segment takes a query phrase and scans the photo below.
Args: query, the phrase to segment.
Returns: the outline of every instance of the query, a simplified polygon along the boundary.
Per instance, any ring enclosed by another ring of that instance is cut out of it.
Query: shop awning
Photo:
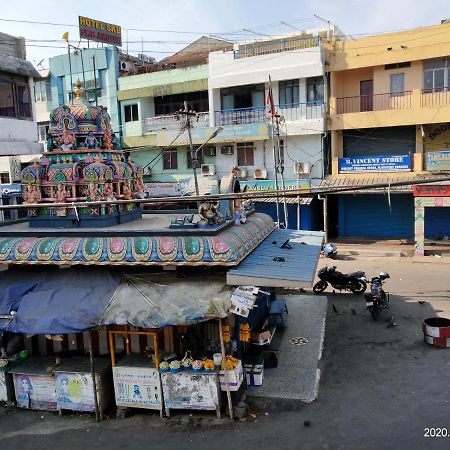
[[[324,236],[324,232],[283,229],[279,229],[274,231],[234,269],[227,271],[227,285],[246,285],[291,288],[309,288],[313,283],[322,246]]]
[[[104,312],[100,320],[100,324],[107,325],[130,325],[147,328],[158,328],[171,325],[187,325],[206,320],[225,317],[228,315],[227,311],[230,306],[231,288],[226,285],[225,276],[209,274],[186,278],[182,278],[173,273],[134,275],[125,274],[110,303]]]
[[[95,268],[87,269],[80,268],[63,270],[47,270],[43,272],[21,271],[11,271],[3,272],[0,281],[0,318],[0,328],[13,332],[33,334],[60,334],[80,332],[97,325],[101,314],[109,303],[120,281],[120,276],[114,274],[105,269]],[[10,319],[3,319],[8,315]]]

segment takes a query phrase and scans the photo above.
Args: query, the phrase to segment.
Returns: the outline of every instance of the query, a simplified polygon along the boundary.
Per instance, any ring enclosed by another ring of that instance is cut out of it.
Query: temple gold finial
[[[82,95],[82,92],[81,83],[78,76],[77,80],[76,85],[74,92],[76,100],[77,99],[81,99]]]

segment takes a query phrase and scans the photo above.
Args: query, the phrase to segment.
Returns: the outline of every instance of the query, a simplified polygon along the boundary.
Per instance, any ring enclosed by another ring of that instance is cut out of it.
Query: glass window
[[[16,84],[16,88],[18,111],[19,118],[31,118],[31,98],[30,93],[29,86],[24,84]]]
[[[307,103],[315,103],[319,104],[323,103],[324,99],[324,85],[322,77],[307,78]]]
[[[9,184],[10,182],[10,177],[8,172],[3,172],[1,173],[0,174],[0,184]]]
[[[15,117],[15,109],[14,102],[13,87],[12,82],[0,79],[0,116],[7,117]]]
[[[254,166],[254,142],[245,142],[243,143],[237,143],[237,152],[238,166]]]
[[[38,125],[38,142],[46,142],[47,138],[47,134],[49,127],[48,125]]]
[[[125,105],[124,108],[125,118],[125,122],[130,122],[137,121],[139,120],[138,111],[138,105],[136,104],[131,104],[129,105]]]
[[[177,149],[167,149],[169,150],[164,150],[163,155],[163,169],[165,170],[169,170],[178,169],[177,156]]]
[[[294,79],[292,80],[285,80],[279,82],[279,105],[287,105],[291,106],[299,103],[299,79]]]
[[[51,86],[49,81],[47,80],[38,80],[40,81],[35,81],[34,89],[35,93],[35,100],[36,102],[41,101],[51,101]]]
[[[450,86],[450,58],[449,57],[445,58],[442,58],[424,61],[424,85],[423,87],[425,91],[441,90],[446,89]]]
[[[391,96],[399,96],[404,95],[404,73],[398,73],[394,74],[390,74],[390,92]]]

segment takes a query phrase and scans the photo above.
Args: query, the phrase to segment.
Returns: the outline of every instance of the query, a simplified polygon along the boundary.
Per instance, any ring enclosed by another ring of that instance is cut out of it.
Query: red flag
[[[269,87],[266,100],[266,104],[268,105],[269,111],[270,116],[273,117],[276,115],[275,107],[273,97],[271,79],[269,75]]]

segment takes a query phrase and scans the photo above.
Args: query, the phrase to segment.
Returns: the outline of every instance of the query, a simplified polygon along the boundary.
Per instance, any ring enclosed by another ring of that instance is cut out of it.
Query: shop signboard
[[[145,368],[135,367],[117,366],[113,368],[114,386],[116,405],[124,407],[133,407],[162,410],[162,397],[159,373],[156,368]]]
[[[244,124],[228,126],[224,126],[222,131],[214,138],[208,142],[212,144],[217,143],[232,142],[249,141],[264,140],[269,138],[269,125],[262,123],[254,123],[252,124]],[[157,133],[156,140],[157,146],[185,146],[189,145],[188,136],[186,132],[177,137],[179,130],[164,130]],[[206,142],[217,128],[205,127],[192,127],[191,134],[193,144],[200,145]]]
[[[120,46],[122,45],[121,30],[120,26],[81,16],[79,16],[79,29],[80,39],[86,39],[92,41],[113,45]]]
[[[152,198],[163,197],[177,197],[183,195],[181,189],[180,182],[154,182],[150,183],[144,183],[144,191],[148,197]]]
[[[22,186],[19,184],[0,184],[0,195],[20,195],[22,192]]]
[[[450,151],[436,151],[432,152],[426,152],[425,167],[426,170],[432,172],[446,171],[450,171]]]
[[[95,411],[95,405],[93,393],[93,387],[92,376],[87,373],[55,372],[55,376],[57,396],[57,410],[66,409],[77,411]],[[97,374],[96,377],[97,386],[100,385],[100,380]]]
[[[239,181],[242,190],[247,186],[246,192],[275,192],[276,188],[275,180],[259,180],[243,181]],[[284,181],[285,186],[285,190],[296,190],[300,189],[309,190],[310,188],[310,179],[289,179]],[[278,190],[282,189],[282,185],[280,180],[278,180]]]
[[[450,197],[450,185],[430,185],[425,184],[421,185],[413,185],[413,193],[415,197]]]
[[[380,172],[384,173],[393,172],[408,172],[412,170],[412,160],[411,155],[381,155],[383,156],[349,157],[339,158],[338,165],[338,173],[361,173]]]

